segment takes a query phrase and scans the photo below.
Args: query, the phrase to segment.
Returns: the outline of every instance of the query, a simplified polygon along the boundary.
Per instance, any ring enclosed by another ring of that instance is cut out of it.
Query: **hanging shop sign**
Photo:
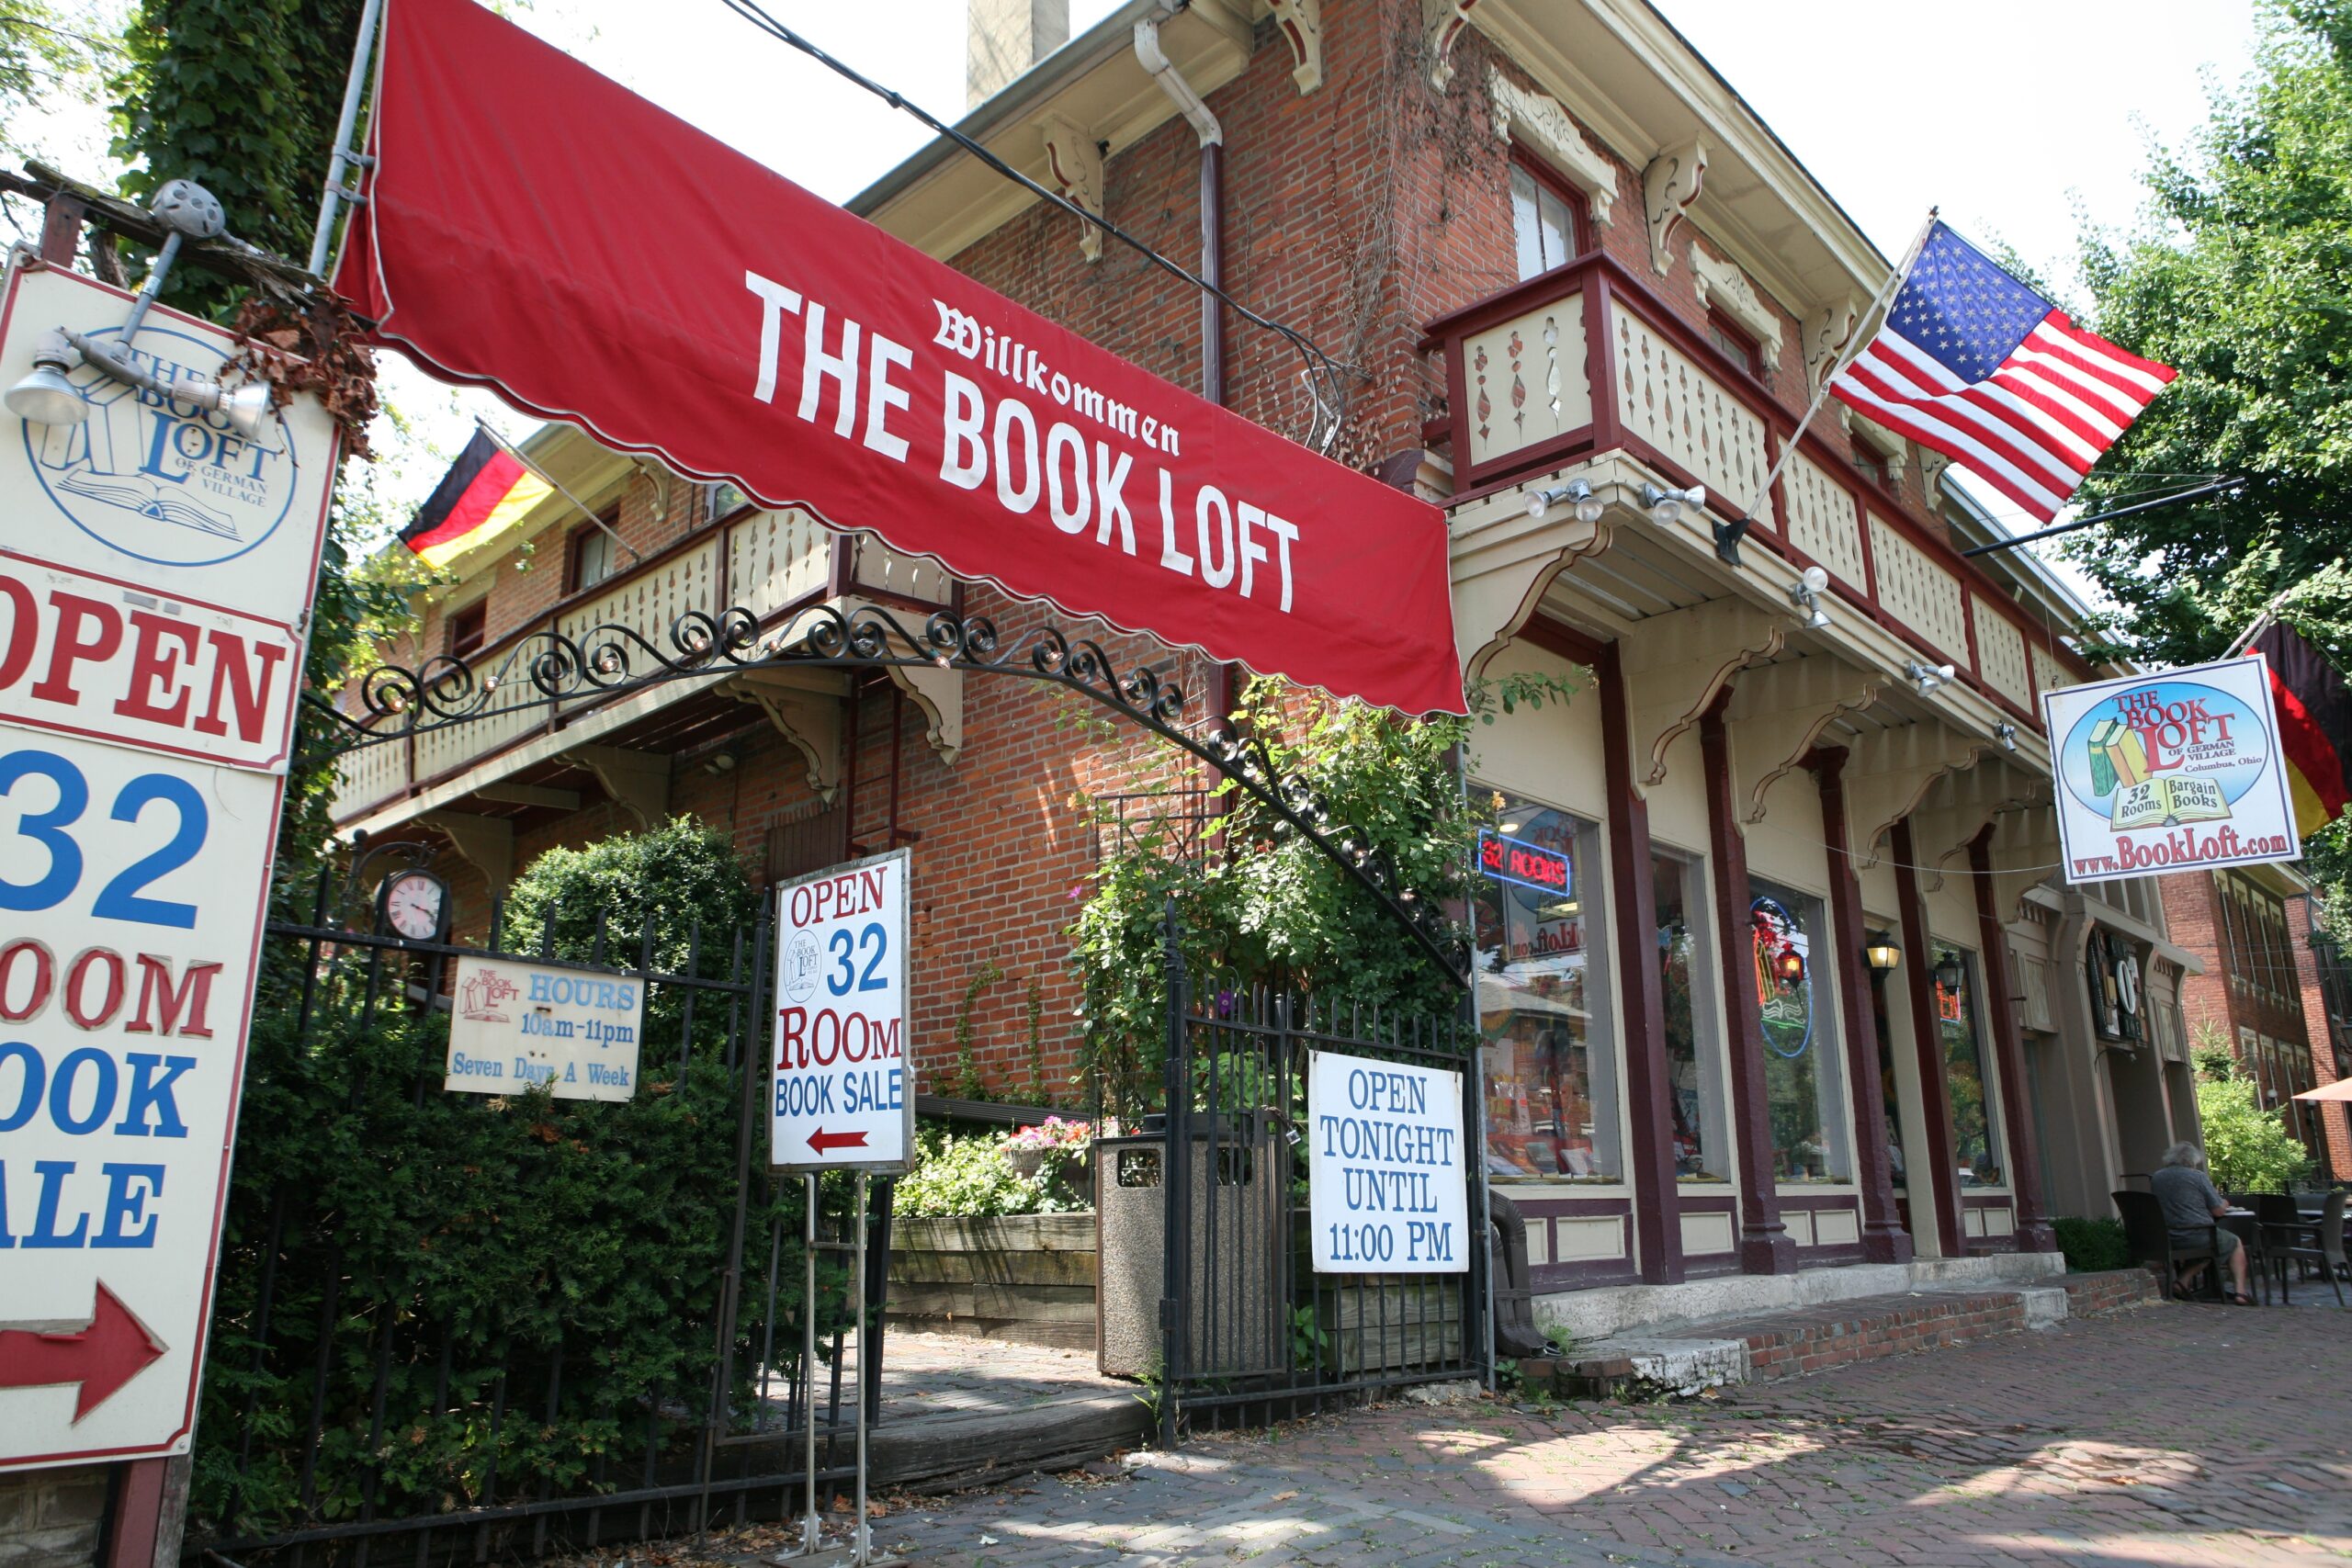
[[[2265,661],[2259,655],[2051,691],[2042,697],[2047,731],[2055,740],[2064,875],[2071,885],[2107,881],[2170,869],[2206,869],[2297,859],[2300,845]]]
[[[1430,504],[1329,460],[1132,365],[806,191],[466,0],[390,0],[369,130],[367,202],[351,223],[334,282],[393,345],[448,379],[492,386],[519,409],[576,423],[621,450],[656,453],[679,471],[732,482],[770,507],[800,506],[833,528],[874,530],[897,550],[938,559],[957,575],[1405,713],[1463,712],[1442,515]],[[647,232],[707,235],[707,243],[646,246]],[[613,221],[616,193],[627,193],[628,221]]]
[[[644,987],[632,976],[468,957],[456,973],[444,1088],[451,1091],[506,1094],[543,1086],[557,1099],[627,1100],[635,1095],[643,1024]]]
[[[907,1168],[914,1118],[909,1031],[907,915],[910,852],[903,849],[836,867],[780,886],[777,891],[775,1006],[770,1106],[770,1165],[780,1171],[857,1169],[891,1175]]]
[[[218,414],[101,378],[85,366],[70,374],[87,407],[82,423],[47,425],[0,414],[0,515],[8,519],[0,590],[0,1471],[186,1452],[194,1419],[289,733],[335,456],[332,424],[313,399],[297,400],[243,438]],[[0,387],[28,375],[35,341],[55,327],[110,338],[129,315],[127,292],[28,264],[9,272],[0,310]],[[131,344],[132,359],[160,379],[217,378],[234,346],[225,332],[158,308]]]
[[[2095,927],[2086,941],[2086,962],[2089,998],[2097,1032],[2101,1038],[2135,1043],[2141,1041],[2141,961],[2127,942]]]
[[[1457,1273],[1467,1270],[1470,1248],[1478,1244],[1467,1226],[1462,1073],[1325,1052],[1310,1053],[1308,1077],[1309,1182],[1313,1265],[1317,1272]]]

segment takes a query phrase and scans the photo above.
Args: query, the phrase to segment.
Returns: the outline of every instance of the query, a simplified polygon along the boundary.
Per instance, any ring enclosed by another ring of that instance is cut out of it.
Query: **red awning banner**
[[[682,473],[731,480],[768,507],[802,507],[833,528],[873,531],[898,550],[936,558],[956,574],[1302,682],[1414,714],[1464,709],[1451,618],[1445,524],[1438,510],[1150,375],[786,180],[466,0],[389,0],[368,148],[376,159],[334,280],[394,347],[445,378],[491,387],[520,410],[576,423],[615,448],[656,454]]]

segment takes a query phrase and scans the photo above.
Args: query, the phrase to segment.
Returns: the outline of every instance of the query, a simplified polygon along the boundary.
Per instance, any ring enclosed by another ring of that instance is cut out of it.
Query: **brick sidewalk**
[[[2352,1314],[2162,1306],[1673,1404],[1384,1406],[1248,1438],[1198,1441],[1178,1455],[1134,1455],[1129,1466],[897,1506],[876,1523],[876,1540],[938,1568],[1012,1568],[1066,1563],[1288,1562],[1361,1568],[1879,1563],[1961,1568],[2064,1563],[2105,1568],[2342,1562],[2352,1550]]]

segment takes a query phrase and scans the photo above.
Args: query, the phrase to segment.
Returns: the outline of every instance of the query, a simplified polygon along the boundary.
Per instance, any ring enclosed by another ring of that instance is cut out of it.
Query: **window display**
[[[1753,959],[1751,975],[1761,1019],[1768,1108],[1776,1179],[1781,1183],[1842,1182],[1850,1177],[1829,973],[1816,973],[1815,954],[1827,951],[1820,937],[1823,920],[1821,901],[1751,878],[1750,931]]]
[[[1726,1180],[1729,1175],[1728,1140],[1724,1131],[1721,1051],[1713,1038],[1702,1048],[1700,1018],[1712,1013],[1693,984],[1706,975],[1698,924],[1703,901],[1695,889],[1699,866],[1669,854],[1654,852],[1652,862],[1668,1079],[1671,1097],[1671,1122],[1676,1177],[1682,1180]]]
[[[1606,953],[1598,887],[1588,886],[1588,872],[1599,863],[1592,826],[1566,814],[1506,795],[1491,795],[1496,825],[1482,843],[1475,901],[1476,1000],[1483,1040],[1488,1170],[1494,1178],[1611,1181],[1622,1177],[1614,1037],[1605,1015],[1605,964],[1591,963],[1591,954]]]
[[[1990,1082],[1984,1068],[1975,999],[1975,955],[1947,948],[1939,954],[1933,975],[1935,1010],[1941,1040],[1951,1110],[1954,1158],[1958,1179],[1964,1189],[2002,1185],[2003,1181]]]

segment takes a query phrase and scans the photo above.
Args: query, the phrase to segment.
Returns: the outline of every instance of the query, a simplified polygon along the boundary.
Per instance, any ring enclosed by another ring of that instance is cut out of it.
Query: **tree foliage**
[[[2352,6],[2344,0],[2286,0],[2265,12],[2256,72],[2237,94],[2216,94],[2207,123],[2185,153],[2159,152],[2145,177],[2152,199],[2139,227],[2126,234],[2087,234],[2083,270],[2097,300],[2097,330],[2137,352],[2177,367],[2181,374],[2107,455],[2086,496],[2114,499],[2155,481],[2139,475],[2231,472],[2250,481],[2238,499],[2154,511],[2080,536],[2073,553],[2122,609],[2105,629],[2114,645],[2150,662],[2187,662],[2218,655],[2275,594],[2292,590],[2281,615],[2344,667],[2352,667],[2352,575],[2343,564],[2352,542]]]
[[[2233,1060],[2224,1066],[2207,1061],[2197,1080],[2196,1092],[2209,1172],[2215,1186],[2227,1192],[2286,1192],[2309,1177],[2312,1163],[2309,1151],[2287,1131],[2282,1111],[2260,1107],[2257,1086]]]

